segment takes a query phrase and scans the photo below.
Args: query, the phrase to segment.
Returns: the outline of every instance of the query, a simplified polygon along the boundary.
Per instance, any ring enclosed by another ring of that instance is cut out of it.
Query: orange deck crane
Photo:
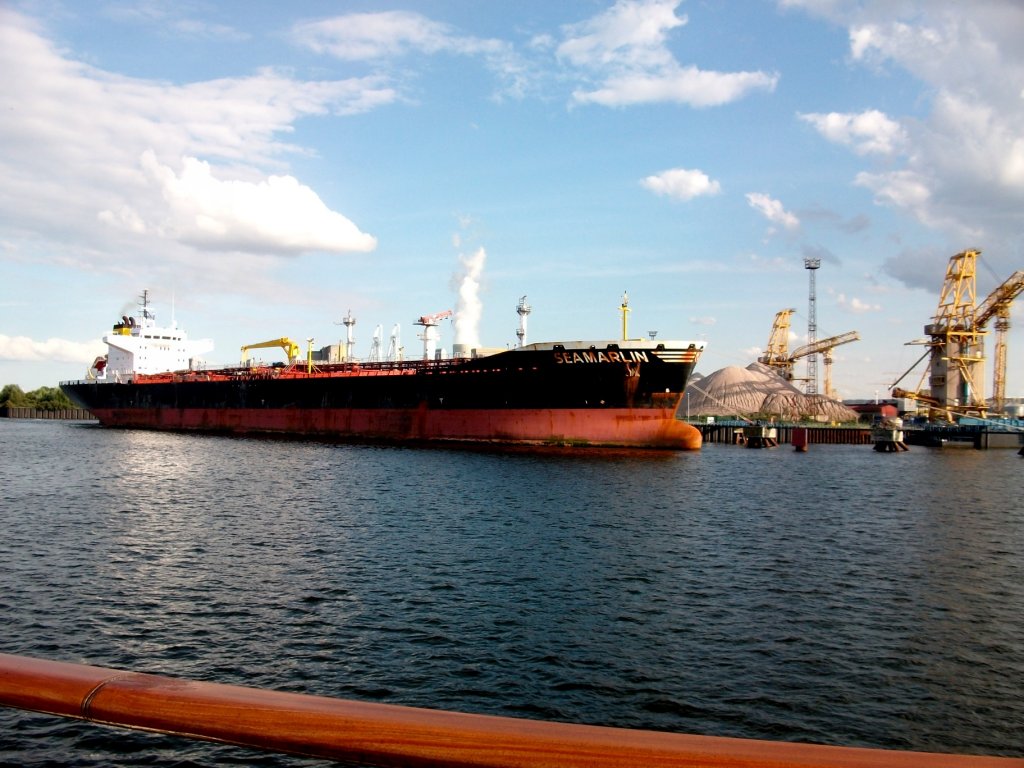
[[[441,320],[451,318],[454,314],[452,310],[445,310],[441,312],[420,316],[413,324],[423,326],[424,330],[419,337],[424,343],[423,359],[428,360],[434,358],[438,336],[437,327]]]

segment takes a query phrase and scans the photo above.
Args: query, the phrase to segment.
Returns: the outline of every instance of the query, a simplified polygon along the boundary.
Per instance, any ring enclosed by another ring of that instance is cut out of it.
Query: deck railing
[[[714,768],[879,767],[920,768],[1024,768],[1024,758],[955,755],[785,743],[576,725],[449,712],[270,691],[0,654],[0,705],[98,723],[293,754],[348,761],[370,766],[515,768],[692,767]]]

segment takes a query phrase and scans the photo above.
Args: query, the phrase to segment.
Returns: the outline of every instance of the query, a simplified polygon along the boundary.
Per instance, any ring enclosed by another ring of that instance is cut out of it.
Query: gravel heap
[[[782,420],[814,420],[832,422],[857,421],[858,414],[840,403],[822,395],[806,395],[767,366],[756,362],[746,367],[730,366],[703,377],[695,374],[686,388],[686,399],[680,409],[692,416],[714,416],[718,417],[739,416],[750,418],[774,418]]]

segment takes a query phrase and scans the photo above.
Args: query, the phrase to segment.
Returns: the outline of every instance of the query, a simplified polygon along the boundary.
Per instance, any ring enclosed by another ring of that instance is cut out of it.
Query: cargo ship
[[[249,360],[236,365],[209,368],[198,356],[214,349],[210,340],[192,341],[177,326],[159,327],[144,292],[138,313],[122,317],[103,339],[109,351],[93,363],[85,379],[60,383],[68,397],[108,427],[245,434],[282,434],[366,441],[409,442],[470,442],[508,444],[699,449],[701,432],[679,417],[678,411],[687,380],[704,348],[704,341],[663,341],[636,339],[523,343],[509,349],[481,350],[456,346],[447,357],[431,347],[438,316],[423,316],[416,322],[424,327],[424,359],[346,360],[335,362],[299,357],[298,346],[286,338],[251,346],[281,345],[288,354],[288,363],[266,364]]]

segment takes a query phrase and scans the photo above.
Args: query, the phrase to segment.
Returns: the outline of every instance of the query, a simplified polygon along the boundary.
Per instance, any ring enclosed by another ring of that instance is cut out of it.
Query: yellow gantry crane
[[[243,364],[247,359],[247,352],[252,349],[279,347],[284,350],[288,358],[289,364],[293,364],[297,360],[301,353],[299,345],[290,339],[285,337],[280,338],[241,346],[241,354]]]
[[[859,332],[853,331],[819,340],[798,348],[791,353],[788,350],[790,319],[795,309],[784,309],[777,313],[774,322],[765,354],[759,357],[758,361],[777,370],[782,377],[789,381],[794,380],[793,368],[797,361],[814,354],[822,354],[824,366],[824,392],[827,397],[834,397],[831,382],[831,366],[833,362],[831,351],[834,347],[859,340]]]

